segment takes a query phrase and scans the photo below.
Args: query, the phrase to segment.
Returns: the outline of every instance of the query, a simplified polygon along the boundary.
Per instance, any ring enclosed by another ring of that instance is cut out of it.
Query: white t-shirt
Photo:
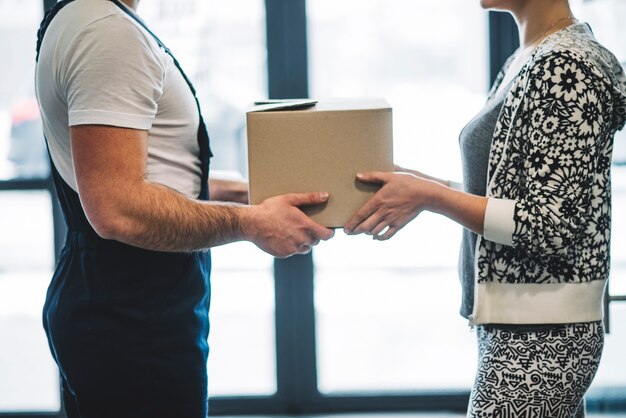
[[[147,180],[167,186],[195,199],[200,192],[201,167],[197,137],[199,117],[194,97],[172,58],[160,48],[151,35],[114,3],[104,0],[75,0],[61,10],[53,20],[44,37],[36,72],[36,92],[40,105],[44,130],[54,164],[63,179],[73,190],[77,190],[71,154],[69,126],[97,124],[144,130],[148,130]]]

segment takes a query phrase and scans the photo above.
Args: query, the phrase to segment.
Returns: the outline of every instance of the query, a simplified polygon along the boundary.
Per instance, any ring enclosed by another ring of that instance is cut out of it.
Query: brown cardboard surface
[[[320,101],[313,107],[304,110],[252,111],[247,114],[250,203],[257,204],[269,197],[292,192],[327,192],[331,195],[327,204],[302,209],[318,222],[329,227],[342,227],[350,218],[374,193],[378,187],[356,182],[356,172],[377,171],[393,171],[392,132],[392,110],[385,100],[354,99],[346,100]]]

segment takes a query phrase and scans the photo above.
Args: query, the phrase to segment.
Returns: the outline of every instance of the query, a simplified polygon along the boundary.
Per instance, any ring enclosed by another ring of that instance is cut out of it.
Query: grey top
[[[488,164],[493,135],[498,117],[512,83],[512,81],[491,97],[480,111],[461,131],[459,139],[463,169],[463,190],[468,193],[482,196],[486,195]],[[468,318],[472,313],[474,305],[474,286],[475,272],[474,267],[477,238],[477,234],[467,229],[463,229],[462,241],[459,259],[459,272],[462,288],[462,300],[460,312],[463,317]],[[545,324],[514,325],[510,324],[491,324],[499,328],[523,332],[551,329],[563,325]]]
[[[486,187],[489,157],[493,134],[499,114],[510,86],[506,86],[491,98],[474,118],[464,127],[459,136],[459,140],[463,170],[463,188],[465,192],[482,196],[486,196]],[[472,312],[474,300],[474,264],[477,236],[474,232],[464,228],[459,261],[459,272],[462,288],[462,301],[460,314],[467,319]]]

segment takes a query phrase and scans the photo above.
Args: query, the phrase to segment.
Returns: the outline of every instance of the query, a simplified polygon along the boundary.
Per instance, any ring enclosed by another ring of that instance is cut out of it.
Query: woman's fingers
[[[344,226],[344,231],[346,234],[350,234],[354,233],[355,228],[358,226],[375,213],[377,209],[377,205],[375,201],[376,197],[373,197],[360,209],[357,212]]]
[[[349,234],[369,233],[380,238],[388,239],[417,215],[421,209],[424,199],[419,185],[424,181],[410,174],[400,173],[370,172],[356,175],[360,181],[371,183],[383,183],[382,188],[344,225],[344,231]],[[388,226],[393,228],[387,230]]]
[[[359,181],[367,183],[385,183],[390,180],[390,176],[394,173],[380,172],[368,172],[364,173],[358,173],[356,176]]]
[[[377,225],[377,222],[371,225],[369,229],[363,228],[360,227],[362,223],[372,216],[378,209],[379,203],[376,195],[374,196],[360,209],[356,213],[344,226],[344,232],[347,234],[353,234],[366,232],[373,228]],[[363,173],[358,173],[356,176],[359,181],[366,183],[373,183],[384,184],[391,180],[393,173],[381,172],[367,172]]]
[[[400,228],[393,226],[394,227],[390,227],[381,235],[374,235],[373,239],[376,240],[380,241],[384,241],[388,240],[394,236],[399,230]]]
[[[379,235],[389,227],[388,223],[384,220],[382,220],[382,221],[378,223],[379,224],[368,232],[375,237]]]
[[[376,210],[375,212],[365,219],[362,222],[352,229],[352,234],[370,233],[374,229],[383,221],[380,211]]]

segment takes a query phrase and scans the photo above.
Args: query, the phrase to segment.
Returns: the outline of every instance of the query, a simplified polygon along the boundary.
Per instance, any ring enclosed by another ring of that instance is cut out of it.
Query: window
[[[2,233],[0,243],[0,342],[0,410],[19,411],[55,411],[59,409],[58,371],[51,356],[43,329],[41,315],[46,290],[52,274],[54,252],[52,248],[53,238],[50,194],[46,191],[2,191],[0,195],[0,229]]]
[[[334,239],[315,250],[316,282],[316,310],[319,390],[326,394],[353,392],[398,392],[432,390],[467,390],[473,382],[476,356],[475,336],[458,314],[460,303],[457,264],[461,228],[444,218],[423,213],[419,219],[388,242],[380,243],[364,237],[347,237],[341,233]],[[351,1],[309,0],[308,5],[312,97],[386,97],[394,111],[394,157],[398,164],[444,178],[460,181],[461,167],[457,136],[462,127],[482,106],[488,89],[487,50],[487,14],[474,2],[441,1],[424,3],[410,0],[355,0]]]
[[[212,414],[362,411],[382,411],[396,408],[464,410],[475,367],[475,337],[458,314],[460,295],[456,265],[461,228],[433,214],[424,216],[385,244],[338,233],[335,239],[316,248],[314,256],[301,256],[275,262],[251,244],[241,243],[214,249],[209,371]],[[461,179],[458,132],[483,105],[488,85],[488,65],[500,60],[489,56],[487,14],[474,2],[389,0],[154,0],[141,3],[139,13],[177,56],[197,88],[216,156],[211,168],[246,175],[245,109],[255,98],[304,96],[308,90],[312,97],[385,96],[394,108],[395,161],[442,178]],[[0,53],[11,57],[12,65],[0,68],[0,349],[0,414],[45,412],[59,417],[58,375],[47,346],[39,317],[52,271],[54,252],[53,230],[59,227],[60,214],[51,215],[49,171],[32,89],[35,31],[41,16],[41,3],[0,0],[0,40]],[[623,13],[622,0],[572,0],[580,15],[591,22],[599,39],[626,61],[626,42],[617,20]],[[625,387],[620,350],[626,342],[622,321],[626,321],[626,304],[612,304],[613,327],[594,389],[601,400],[605,389]],[[616,215],[613,227],[613,274],[610,292],[626,295],[625,271],[626,222]],[[614,213],[623,213],[626,206],[626,143],[623,132],[616,142],[614,176]],[[514,49],[512,21],[492,28],[492,38],[500,41],[504,56]],[[57,242],[64,237],[56,231]]]
[[[52,359],[42,327],[41,314],[46,290],[51,277],[54,260],[54,246],[51,199],[46,180],[49,170],[37,104],[34,95],[34,69],[36,29],[42,16],[42,4],[37,2],[22,2],[18,0],[0,0],[0,55],[10,58],[10,65],[3,65],[0,70],[0,349],[0,411],[57,411],[60,406],[57,368]]]
[[[211,145],[215,156],[211,162],[211,171],[246,176],[245,108],[254,101],[267,96],[266,85],[265,13],[263,0],[180,0],[141,2],[139,13],[149,26],[173,52],[196,87],[211,139]],[[276,373],[274,319],[274,287],[271,258],[251,244],[238,244],[213,249],[211,321],[209,368],[209,391],[212,396],[240,395],[272,395],[276,390]]]
[[[610,295],[626,295],[626,220],[620,215],[626,213],[626,130],[622,130],[615,136],[612,175],[612,195],[613,202],[612,213],[611,272],[609,288]],[[623,29],[623,17],[626,13],[626,3],[620,0],[598,0],[586,1],[576,0],[571,2],[575,16],[589,24],[599,42],[612,51],[623,65],[626,66],[626,33]],[[609,305],[610,333],[606,338],[602,361],[592,388],[592,393],[601,398],[605,392],[610,393],[611,388],[624,390],[626,383],[623,364],[623,352],[626,345],[626,329],[623,325],[626,321],[626,302],[614,302]]]
[[[4,65],[1,71],[2,77],[0,84],[0,155],[0,180],[43,178],[47,177],[49,171],[45,146],[42,137],[41,123],[34,91],[34,68],[36,31],[42,16],[41,4],[37,2],[29,2],[23,5],[18,0],[0,0],[0,36],[4,39],[11,39],[11,42],[1,42],[0,51],[5,57],[11,57],[11,65]]]

